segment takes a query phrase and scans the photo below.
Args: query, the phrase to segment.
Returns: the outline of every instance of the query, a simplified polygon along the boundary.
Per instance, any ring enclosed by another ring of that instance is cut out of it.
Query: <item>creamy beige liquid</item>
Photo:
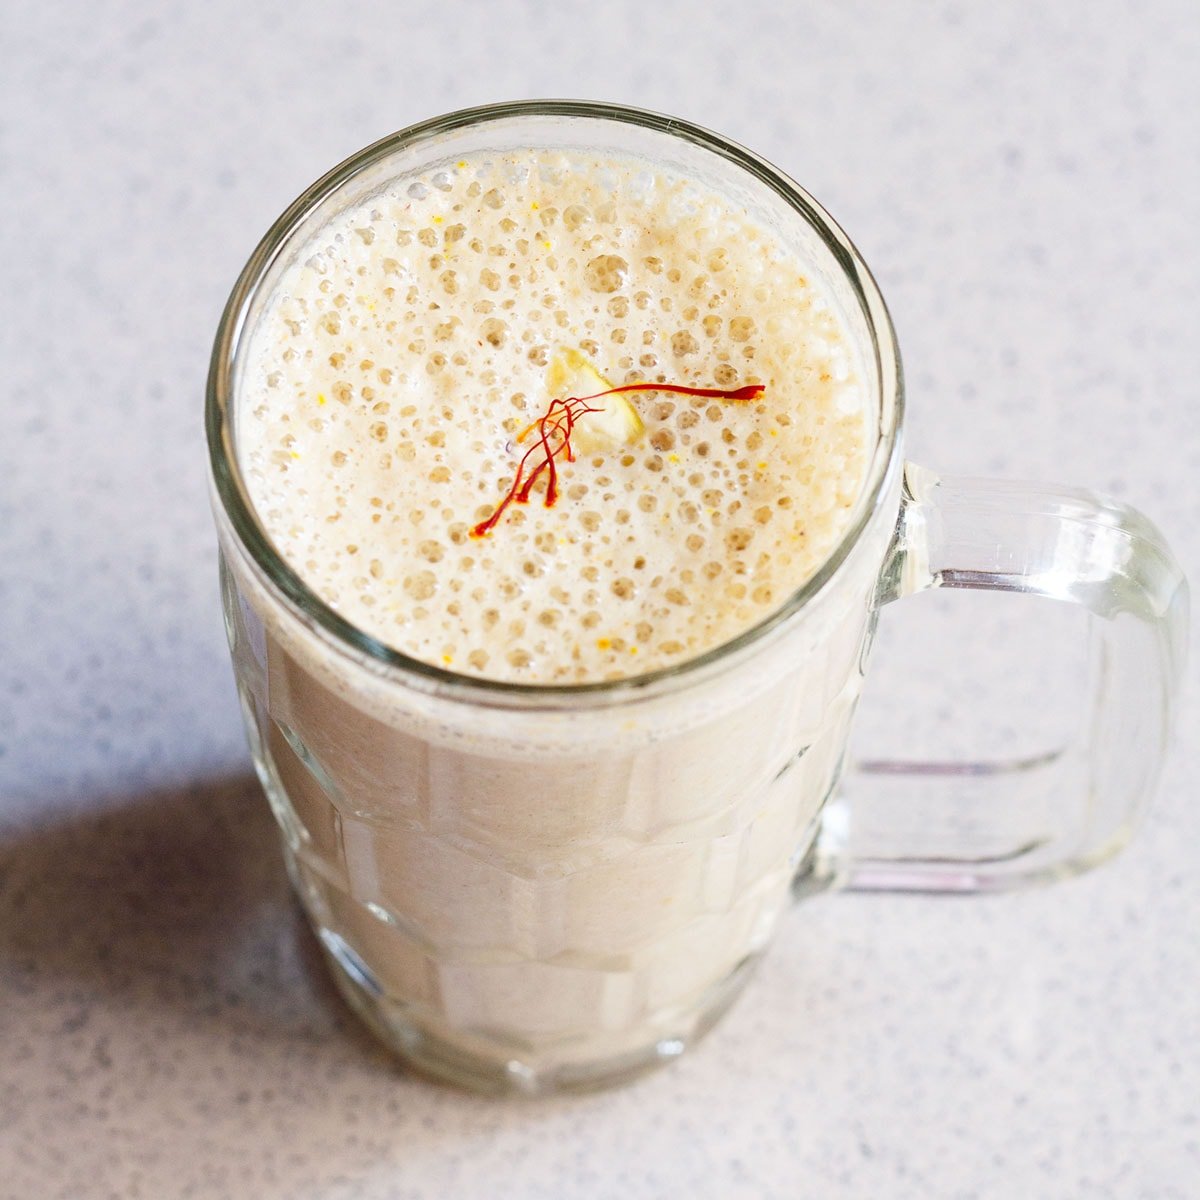
[[[400,650],[457,672],[525,682],[588,682],[678,663],[726,641],[770,613],[820,565],[843,531],[865,471],[867,408],[847,334],[805,263],[737,206],[640,162],[531,152],[459,163],[417,180],[407,178],[332,221],[284,274],[248,348],[238,399],[238,445],[252,497],[270,536],[309,585],[351,622]],[[738,965],[764,946],[837,772],[855,700],[874,579],[888,530],[880,527],[778,650],[702,686],[631,707],[559,713],[492,711],[379,680],[288,618],[229,555],[240,596],[227,597],[243,702],[302,897],[332,950],[393,1045],[440,1071],[447,1053],[547,1080],[566,1067],[622,1062],[697,1031]],[[469,533],[503,498],[526,446],[516,436],[548,409],[547,370],[564,348],[583,353],[612,384],[648,380],[706,387],[764,386],[759,403],[632,393],[646,430],[637,442],[559,463],[562,498],[512,506],[484,539]],[[440,1050],[414,1049],[413,1030]]]
[[[720,644],[771,612],[821,564],[841,532],[863,476],[866,442],[863,399],[838,319],[805,268],[747,216],[689,185],[636,164],[528,154],[457,165],[342,215],[280,282],[277,302],[251,343],[239,424],[241,454],[254,501],[281,551],[321,596],[351,622],[403,652],[466,673],[527,682],[581,681],[628,675],[680,661]],[[584,354],[611,384],[650,380],[717,389],[762,383],[759,403],[653,393],[629,395],[646,424],[638,441],[559,465],[563,497],[550,509],[539,491],[481,540],[468,532],[499,503],[527,446],[516,436],[548,408],[547,367],[564,347]]]

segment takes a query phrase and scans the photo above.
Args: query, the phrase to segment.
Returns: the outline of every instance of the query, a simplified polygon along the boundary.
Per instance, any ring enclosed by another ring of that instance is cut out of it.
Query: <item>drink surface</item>
[[[253,503],[278,550],[324,600],[360,629],[409,655],[465,673],[534,684],[618,678],[678,663],[728,641],[772,612],[821,565],[844,531],[864,475],[868,441],[862,385],[838,314],[803,261],[732,202],[639,161],[531,151],[462,161],[393,185],[329,223],[288,269],[249,344],[237,412],[239,453]],[[524,504],[510,504],[485,535],[474,532],[502,503],[526,454],[537,462],[539,425],[566,384],[646,382],[731,390],[761,384],[759,398],[740,400],[647,391],[626,394],[643,427],[591,435],[584,419],[555,461],[559,496],[548,506],[545,471]]]

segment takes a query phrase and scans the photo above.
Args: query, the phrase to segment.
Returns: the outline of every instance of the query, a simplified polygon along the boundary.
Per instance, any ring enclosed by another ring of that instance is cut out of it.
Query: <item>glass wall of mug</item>
[[[544,1090],[610,1083],[677,1055],[725,1010],[770,937],[817,830],[819,812],[836,785],[869,649],[879,576],[900,508],[899,367],[883,302],[851,245],[813,201],[767,164],[712,135],[663,119],[602,106],[533,104],[495,108],[428,123],[371,147],[320,181],[283,216],[255,253],[231,299],[214,356],[209,414],[227,627],[253,756],[281,830],[289,873],[345,996],[388,1044],[423,1069],[478,1088]],[[397,654],[348,625],[307,588],[266,538],[248,502],[237,464],[238,355],[287,266],[331,217],[389,182],[468,155],[533,146],[644,157],[746,207],[818,272],[853,337],[877,435],[868,476],[844,539],[818,574],[770,618],[719,649],[682,665],[625,681],[569,686],[508,685],[468,678]]]

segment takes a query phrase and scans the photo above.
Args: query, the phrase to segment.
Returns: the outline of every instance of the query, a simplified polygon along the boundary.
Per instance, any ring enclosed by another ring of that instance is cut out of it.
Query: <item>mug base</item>
[[[677,1059],[712,1028],[740,995],[761,955],[750,955],[705,994],[704,1001],[668,1035],[621,1054],[594,1059],[554,1061],[552,1056],[497,1053],[491,1056],[470,1051],[422,1027],[401,1002],[387,996],[338,934],[321,927],[306,911],[339,994],[382,1044],[412,1070],[436,1081],[481,1094],[533,1097],[590,1092],[624,1085]]]

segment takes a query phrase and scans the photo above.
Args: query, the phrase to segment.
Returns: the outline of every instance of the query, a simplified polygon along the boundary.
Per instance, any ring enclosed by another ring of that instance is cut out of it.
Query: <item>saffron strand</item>
[[[761,398],[766,386],[759,384],[746,385],[736,389],[702,388],[671,384],[640,382],[615,387],[595,395],[579,398],[585,401],[602,398],[608,395],[637,391],[659,391],[698,397],[708,397],[739,401],[745,401]]]
[[[544,473],[548,475],[544,506],[553,507],[559,496],[557,457],[561,453],[567,462],[574,463],[575,455],[570,436],[579,417],[603,410],[588,406],[588,402],[619,393],[655,391],[699,397],[707,397],[738,401],[756,400],[765,392],[762,384],[747,385],[736,389],[701,388],[671,384],[641,382],[617,386],[586,397],[554,398],[543,415],[520,432],[515,440],[519,443],[535,429],[539,436],[520,459],[511,486],[491,514],[471,529],[471,537],[483,538],[497,525],[511,503],[527,504],[538,480]],[[543,458],[526,474],[530,461],[540,450]]]

